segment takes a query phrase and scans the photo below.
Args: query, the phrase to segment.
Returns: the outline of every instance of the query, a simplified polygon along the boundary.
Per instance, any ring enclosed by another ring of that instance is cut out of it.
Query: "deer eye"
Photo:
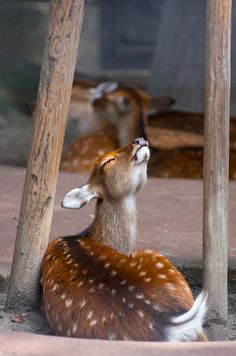
[[[111,162],[116,160],[115,156],[114,158],[111,158],[106,161],[102,164],[102,167],[104,167],[110,163]]]

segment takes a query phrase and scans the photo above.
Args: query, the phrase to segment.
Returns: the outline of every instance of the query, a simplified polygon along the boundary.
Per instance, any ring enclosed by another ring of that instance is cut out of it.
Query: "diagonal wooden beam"
[[[52,0],[49,22],[48,32],[46,40],[34,120],[34,124],[32,142],[28,160],[23,194],[16,240],[11,274],[7,297],[6,308],[13,308],[23,306],[32,307],[37,305],[39,294],[39,278],[42,259],[48,243],[57,179],[69,105],[75,65],[84,10],[84,0]]]
[[[205,96],[204,159],[204,206],[203,239],[204,271],[203,275],[204,281],[204,289],[208,291],[209,313],[209,317],[218,317],[222,321],[227,321],[228,311],[227,274],[228,264],[228,185],[229,163],[229,129],[230,107],[230,64],[231,42],[231,16],[232,0],[207,0],[206,17],[206,51]]]

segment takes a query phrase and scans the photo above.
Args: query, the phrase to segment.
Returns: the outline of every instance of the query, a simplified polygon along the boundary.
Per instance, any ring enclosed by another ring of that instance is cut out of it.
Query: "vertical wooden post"
[[[28,160],[23,194],[18,227],[11,274],[7,297],[6,308],[22,306],[32,307],[37,305],[39,293],[39,278],[42,259],[48,243],[57,179],[68,111],[72,84],[84,8],[84,0],[52,0],[47,39],[46,40],[35,114],[32,142]]]
[[[228,264],[227,247],[228,225],[228,188],[229,142],[230,92],[230,67],[231,37],[231,14],[232,0],[207,0],[206,19],[206,73],[205,102],[204,157],[204,218],[203,227],[204,241],[203,245],[204,265],[204,289],[208,291],[209,317],[217,317],[222,321],[226,321],[228,313],[227,274]]]

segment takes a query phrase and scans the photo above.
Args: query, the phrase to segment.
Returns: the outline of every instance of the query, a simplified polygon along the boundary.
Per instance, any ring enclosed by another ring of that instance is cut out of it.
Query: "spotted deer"
[[[43,293],[44,309],[48,322],[56,335],[86,338],[92,338],[116,340],[159,341],[185,341],[206,340],[202,327],[203,322],[206,311],[206,298],[202,292],[194,302],[191,291],[184,277],[166,257],[153,250],[135,250],[136,234],[136,217],[135,196],[146,182],[147,176],[147,163],[149,159],[150,153],[147,141],[142,138],[138,138],[131,143],[115,151],[110,152],[104,155],[96,162],[87,184],[69,192],[62,201],[62,207],[66,208],[77,209],[81,208],[93,199],[97,200],[94,220],[86,230],[77,235],[60,238],[51,242],[48,247],[42,265],[42,276],[41,280]]]
[[[130,85],[122,85],[115,82],[104,82],[91,89],[91,98],[96,117],[96,125],[100,128],[79,138],[71,144],[63,155],[60,167],[60,170],[69,172],[84,173],[91,172],[96,160],[106,152],[114,150],[121,146],[126,144],[131,141],[136,137],[142,136],[146,137],[146,117],[149,111],[155,109],[157,112],[165,109],[173,105],[174,101],[171,97],[151,97],[141,89]]]

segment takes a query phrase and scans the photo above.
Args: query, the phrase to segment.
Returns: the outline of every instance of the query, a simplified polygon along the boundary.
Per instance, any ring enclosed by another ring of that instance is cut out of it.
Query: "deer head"
[[[91,98],[92,100],[94,109],[99,119],[104,120],[116,128],[118,132],[118,137],[120,145],[127,144],[130,140],[130,139],[141,135],[146,137],[145,129],[147,122],[147,114],[153,111],[158,112],[167,109],[176,102],[171,97],[152,97],[142,90],[134,86],[128,85],[122,85],[115,82],[105,82],[100,84],[95,88],[93,89]]]
[[[135,195],[145,183],[147,178],[147,165],[150,155],[147,141],[142,138],[137,138],[131,143],[115,151],[103,155],[96,163],[87,184],[81,187],[75,188],[66,195],[62,202],[62,207],[67,208],[80,208],[87,204],[91,199],[98,198],[97,202],[95,218],[90,228],[94,239],[110,246],[121,252],[128,254],[132,251],[136,237],[136,222]]]

